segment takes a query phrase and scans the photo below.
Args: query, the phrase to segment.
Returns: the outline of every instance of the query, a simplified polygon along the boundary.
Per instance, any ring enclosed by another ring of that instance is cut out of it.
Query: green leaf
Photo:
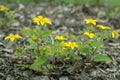
[[[35,29],[31,29],[23,30],[23,33],[30,36],[33,35],[38,35],[39,33],[39,28],[37,27],[33,28]]]
[[[27,48],[31,49],[35,49],[37,45],[37,44],[33,39],[29,38],[28,41],[30,45],[26,45]]]
[[[48,49],[48,53],[46,54],[53,55],[57,55],[55,56],[59,55],[60,52],[61,54],[61,44],[59,43],[57,43],[49,46],[51,47]]]
[[[42,71],[48,72],[53,69],[53,65],[51,64],[47,64],[41,67],[43,68]]]
[[[90,46],[82,44],[80,46],[79,44],[78,50],[83,53],[87,53],[91,51]]]
[[[74,35],[71,35],[71,38],[78,42],[79,41],[81,40],[76,36]]]
[[[15,54],[18,56],[23,56],[25,52],[24,50],[20,51],[16,51]]]
[[[35,34],[35,32],[29,29],[28,30],[24,30],[23,33],[27,35],[31,35]]]
[[[37,71],[41,71],[42,69],[41,68],[42,64],[43,64],[47,61],[47,57],[45,56],[41,56],[37,58],[31,66],[30,68]]]
[[[17,66],[26,67],[24,68],[28,68],[32,65],[28,64],[17,64]]]
[[[97,47],[103,45],[103,41],[101,40],[92,40],[88,43],[93,47]]]
[[[45,56],[41,56],[37,58],[34,63],[36,65],[41,65],[45,63],[47,61],[47,57]]]
[[[47,30],[43,32],[42,31],[42,36],[48,36],[53,32],[51,30]]]
[[[29,38],[28,41],[30,44],[30,45],[35,44],[34,40],[31,38]]]
[[[46,65],[48,69],[53,69],[53,65],[52,64],[48,64]]]
[[[110,57],[108,55],[104,54],[97,54],[94,59],[94,61],[98,62],[102,62],[102,61],[106,62],[111,61]]]
[[[82,57],[78,55],[74,55],[74,58],[78,60],[82,60]]]

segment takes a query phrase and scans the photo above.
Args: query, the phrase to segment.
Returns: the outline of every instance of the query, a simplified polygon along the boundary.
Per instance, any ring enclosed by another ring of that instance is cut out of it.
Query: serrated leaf
[[[37,71],[41,71],[42,69],[41,70],[41,65],[45,63],[47,61],[47,57],[43,56],[41,56],[37,58],[31,66],[30,68]]]
[[[86,45],[81,44],[80,46],[79,44],[78,50],[82,53],[86,53],[90,52],[90,47]]]
[[[34,39],[29,38],[28,41],[30,44],[31,45],[35,43],[33,40]]]
[[[47,30],[43,32],[42,31],[42,36],[48,36],[53,32],[51,30]]]
[[[47,57],[45,56],[41,56],[39,57],[35,60],[34,64],[38,65],[42,65],[43,64],[47,61]]]
[[[104,54],[97,54],[94,59],[94,61],[98,62],[102,62],[102,61],[106,62],[111,61],[110,57],[108,55]]]
[[[93,40],[88,43],[93,47],[103,46],[101,45],[103,45],[103,41],[101,40]]]
[[[49,46],[51,47],[48,49],[48,54],[51,55],[57,55],[55,56],[59,55],[57,53],[61,52],[61,44],[59,43],[57,43]]]

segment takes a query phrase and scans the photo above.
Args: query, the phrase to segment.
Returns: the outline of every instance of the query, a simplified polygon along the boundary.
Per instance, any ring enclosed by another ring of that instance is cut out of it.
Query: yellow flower
[[[84,35],[88,36],[90,39],[94,38],[96,35],[94,33],[84,32]]]
[[[70,42],[69,44],[71,49],[73,50],[75,47],[79,47],[78,46],[76,42]]]
[[[4,6],[0,6],[0,11],[7,11],[8,9],[8,8]]]
[[[119,35],[120,34],[116,31],[114,30],[112,31],[111,32],[112,38],[118,37]]]
[[[53,25],[52,24],[52,22],[47,18],[42,16],[38,16],[36,17],[35,17],[32,19],[34,23],[35,23],[40,26],[47,26],[47,24]]]
[[[84,20],[86,24],[91,24],[96,25],[97,20],[96,20],[89,18],[91,19],[86,19]]]
[[[17,39],[21,39],[22,37],[18,34],[12,35],[14,34],[11,34],[7,36],[6,35],[5,40],[10,39],[11,42],[13,42]]]
[[[70,42],[63,42],[63,45],[69,47]]]
[[[78,47],[78,44],[75,42],[64,42],[64,44],[63,45],[67,47],[70,47],[73,51],[73,49]]]
[[[55,40],[62,41],[64,41],[66,39],[62,36],[55,36]]]
[[[98,28],[102,30],[106,30],[110,29],[110,27],[102,25],[98,25]]]

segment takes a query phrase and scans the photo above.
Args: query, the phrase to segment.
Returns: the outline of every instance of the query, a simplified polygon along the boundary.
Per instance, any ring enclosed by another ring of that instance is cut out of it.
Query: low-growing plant
[[[16,48],[15,54],[19,56],[27,56],[29,61],[18,65],[24,67],[40,72],[53,72],[58,71],[58,72],[66,68],[73,67],[71,71],[75,70],[82,67],[85,68],[89,66],[89,65],[93,65],[93,63],[100,62],[111,62],[111,58],[106,53],[102,53],[103,48],[104,50],[104,46],[105,42],[104,39],[108,40],[117,38],[118,36],[119,38],[119,33],[108,26],[101,25],[96,23],[99,21],[92,19],[85,19],[85,23],[87,24],[87,28],[86,28],[82,31],[79,32],[80,35],[78,36],[71,34],[67,33],[69,34],[60,33],[58,36],[58,34],[54,34],[51,32],[53,31],[46,28],[48,25],[52,25],[52,22],[47,18],[42,16],[38,16],[32,19],[35,24],[38,24],[32,29],[24,27],[21,30],[23,37],[17,34],[16,35],[12,35],[14,34],[5,37],[5,40],[8,39],[11,41],[16,43],[16,39],[18,39],[26,38],[28,43],[21,45],[17,45]]]
[[[17,21],[14,19],[14,15],[15,11],[10,10],[9,8],[3,5],[0,5],[0,15],[1,13],[0,18],[0,28],[3,29],[5,25],[6,26],[10,26]],[[7,23],[6,24],[6,22],[7,22]]]

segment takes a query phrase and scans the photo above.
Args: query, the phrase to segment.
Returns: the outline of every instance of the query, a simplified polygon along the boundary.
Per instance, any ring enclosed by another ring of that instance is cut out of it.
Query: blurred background
[[[85,4],[99,6],[105,5],[110,6],[120,6],[120,0],[4,0],[3,1],[8,3],[15,2],[19,2],[28,3],[35,2],[33,3],[44,2],[54,3],[61,4]],[[1,1],[2,1],[2,0],[1,0]]]
[[[95,19],[100,20],[102,24],[107,25],[113,27],[117,29],[120,29],[120,0],[0,0],[0,5],[3,4],[8,7],[9,7],[11,11],[12,9],[11,14],[15,15],[14,16],[14,18],[18,21],[15,23],[10,25],[14,26],[18,26],[22,27],[27,26],[33,26],[31,19],[37,15],[42,15],[47,17],[51,19],[54,27],[51,27],[51,29],[55,30],[59,28],[64,28],[68,29],[68,26],[72,31],[73,29],[76,31],[82,29],[84,25],[84,21],[83,20],[87,18],[91,18],[91,17]],[[2,31],[4,28],[4,23],[6,27],[6,23],[1,22],[0,25],[3,26]],[[9,30],[9,28],[5,28],[4,32],[8,32]],[[4,17],[1,12],[0,16],[3,18],[5,18]],[[8,15],[10,15],[9,13]]]

